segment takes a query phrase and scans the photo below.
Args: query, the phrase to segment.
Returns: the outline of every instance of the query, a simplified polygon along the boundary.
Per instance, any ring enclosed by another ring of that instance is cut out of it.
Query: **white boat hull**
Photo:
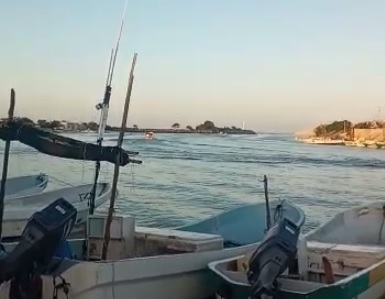
[[[298,244],[298,269],[297,278],[293,278],[283,275],[278,279],[279,285],[278,297],[283,299],[287,298],[310,299],[326,298],[331,299],[383,299],[385,294],[385,214],[385,203],[378,202],[368,205],[350,209],[338,214],[325,224],[303,236]],[[212,282],[218,286],[218,293],[226,293],[228,299],[247,299],[250,292],[251,286],[247,278],[246,270],[243,265],[248,265],[252,251],[245,256],[240,256],[214,262],[209,264],[210,270],[216,275]],[[326,283],[326,279],[334,279],[330,283]]]
[[[107,258],[105,262],[96,261],[100,256],[103,240],[106,217],[100,214],[88,218],[88,240],[70,240],[73,253],[80,260],[67,260],[61,265],[60,274],[70,285],[68,299],[124,299],[128,298],[149,299],[202,299],[213,295],[215,291],[215,286],[209,282],[210,272],[207,266],[210,262],[243,254],[256,248],[265,227],[263,203],[254,206],[239,208],[219,214],[216,224],[213,217],[191,225],[190,229],[200,230],[214,229],[217,233],[189,231],[177,229],[164,229],[135,227],[134,218],[129,216],[115,216],[111,226],[111,239]],[[281,211],[276,215],[291,216],[292,220],[302,226],[304,219],[304,215],[302,211],[287,203],[271,203],[272,212]],[[249,239],[245,233],[238,235],[239,239],[234,239],[235,231],[239,231],[242,223],[254,223],[262,233],[255,234],[253,229]],[[43,277],[44,289],[43,299],[51,299],[53,291],[52,276]],[[224,241],[229,239],[239,242],[249,240],[254,236],[254,242],[247,245],[231,247],[224,249]],[[58,299],[67,298],[60,289]],[[84,244],[87,244],[87,253],[84,252]],[[224,221],[231,216],[231,221]],[[246,216],[251,208],[251,214]]]
[[[42,193],[47,186],[48,182],[48,176],[42,173],[43,174],[26,176],[15,177],[7,179],[5,193],[5,203],[16,198],[32,195],[36,195]]]
[[[140,294],[140,299],[191,299],[204,298],[213,294],[215,290],[209,282],[209,274],[207,270],[207,264],[212,261],[244,253],[254,246],[251,245],[242,247],[223,250],[193,253],[181,254],[178,256],[173,255],[116,262],[104,265],[104,269],[100,272],[95,274],[95,278],[103,274],[110,275],[110,282],[115,281],[115,283],[98,288],[98,294],[96,298],[114,298],[105,296],[115,294],[115,298],[126,298],[127,294]],[[81,293],[73,299],[94,299],[91,294],[84,296]]]
[[[344,140],[340,140],[322,139],[305,139],[301,140],[301,142],[309,144],[326,145],[345,145],[345,144]]]
[[[3,225],[2,227],[3,231],[2,236],[4,238],[16,238],[16,239],[20,237],[26,225],[29,218],[28,216],[28,218],[16,219],[8,219],[3,221]],[[77,215],[77,219],[75,224],[75,228],[73,229],[72,234],[75,235],[81,232],[85,231],[85,229],[84,225],[87,220],[88,214],[88,210],[83,209],[79,209]]]
[[[60,189],[36,195],[26,196],[12,199],[11,204],[6,203],[4,211],[3,222],[3,228],[2,237],[5,238],[17,237],[21,236],[23,230],[29,218],[36,212],[40,210],[55,200],[61,197],[70,202],[77,210],[77,215],[76,226],[86,223],[89,209],[88,205],[89,191],[91,190],[92,184],[78,186]],[[109,184],[99,183],[97,189],[95,201],[95,206],[97,207],[109,200],[111,192],[111,188]]]
[[[209,283],[210,274],[207,270],[207,264],[215,260],[227,258],[244,253],[253,249],[255,245],[241,247],[224,250],[190,253],[131,259],[114,262],[79,262],[60,275],[70,284],[69,299],[124,299],[128,298],[153,299],[202,299],[212,295],[215,291],[214,285]],[[43,277],[43,299],[51,299],[53,292],[52,276]],[[5,282],[0,289],[0,299],[7,298],[9,285]],[[60,289],[58,299],[67,298]]]

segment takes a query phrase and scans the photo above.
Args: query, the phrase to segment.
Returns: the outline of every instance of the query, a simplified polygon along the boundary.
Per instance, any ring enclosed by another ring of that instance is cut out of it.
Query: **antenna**
[[[106,82],[106,86],[102,103],[100,103],[96,106],[97,110],[101,110],[100,117],[98,134],[97,141],[97,145],[101,148],[103,140],[108,118],[109,104],[111,96],[112,88],[111,86],[118,52],[122,33],[124,25],[124,22],[128,0],[126,0],[124,8],[120,27],[116,44],[115,48],[111,52],[110,60]],[[93,215],[95,208],[95,201],[97,184],[99,176],[100,170],[100,161],[97,161],[95,167],[95,172],[93,185],[90,194],[89,211],[90,215]]]

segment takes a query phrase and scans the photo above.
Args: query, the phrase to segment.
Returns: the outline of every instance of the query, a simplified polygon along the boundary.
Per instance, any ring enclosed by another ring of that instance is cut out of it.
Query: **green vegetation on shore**
[[[330,123],[326,124],[322,124],[318,126],[314,129],[314,134],[318,137],[342,138],[352,138],[353,130],[351,129],[374,129],[385,128],[385,122],[379,121],[368,121],[360,122],[355,124],[348,120],[343,120],[341,121],[334,121]]]
[[[187,125],[185,128],[181,128],[180,123],[176,122],[172,124],[170,129],[165,129],[143,128],[139,128],[136,124],[131,128],[127,128],[127,132],[144,132],[149,131],[161,133],[189,133],[212,134],[257,134],[251,130],[244,130],[235,126],[227,127],[217,127],[212,121],[208,120],[203,123],[198,125],[194,129],[191,125]],[[120,129],[117,127],[111,127],[109,130],[116,131]]]
[[[188,124],[184,129],[178,122],[173,123],[170,128],[163,129],[147,128],[140,128],[135,123],[132,128],[127,128],[126,132],[142,132],[151,131],[161,133],[190,133],[213,134],[225,133],[226,134],[256,134],[254,131],[241,129],[234,126],[228,127],[216,127],[212,121],[208,120],[203,123],[198,125],[194,128]],[[55,120],[51,121],[40,119],[35,123],[34,121],[26,117],[21,117],[14,120],[24,124],[52,130],[73,131],[79,132],[86,131],[98,131],[98,124],[95,122],[77,122],[61,121]],[[107,126],[106,131],[116,131],[120,130],[120,127]]]

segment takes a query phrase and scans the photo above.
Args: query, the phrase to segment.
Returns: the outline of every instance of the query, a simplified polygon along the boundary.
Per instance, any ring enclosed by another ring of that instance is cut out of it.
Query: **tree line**
[[[25,117],[15,117],[13,121],[21,123],[24,125],[29,125],[39,127],[44,129],[59,130],[65,130],[84,131],[89,130],[93,131],[97,131],[98,129],[98,125],[97,123],[93,121],[89,122],[71,122],[55,120],[49,121],[44,119],[40,119],[35,122],[29,118]],[[3,121],[6,119],[2,119]]]
[[[216,133],[223,132],[225,133],[231,131],[231,132],[236,131],[243,131],[242,129],[235,126],[227,127],[219,127],[215,126],[214,122],[210,121],[211,120],[207,120],[201,124],[197,125],[194,129],[191,125],[186,125],[185,129],[189,131],[199,131],[197,132],[204,131],[208,131],[212,133]],[[172,124],[171,128],[177,130],[177,129],[181,129],[181,127],[180,123],[176,122]]]
[[[317,137],[321,137],[327,135],[339,133],[343,133],[350,134],[353,128],[354,129],[370,129],[385,128],[385,122],[381,121],[368,121],[360,122],[355,124],[352,122],[348,120],[343,120],[341,121],[334,121],[330,123],[326,124],[322,124],[318,126],[314,129],[314,131]]]
[[[29,125],[39,127],[43,129],[57,130],[78,131],[88,131],[86,130],[94,131],[98,131],[98,123],[93,121],[89,122],[74,122],[54,120],[51,121],[43,119],[40,119],[35,122],[31,119],[26,117],[20,117],[18,118],[14,118],[14,121],[23,123],[25,125]],[[180,123],[176,122],[171,125],[171,129],[178,131],[183,131],[209,133],[244,133],[249,130],[243,130],[235,126],[227,127],[217,127],[213,121],[207,120],[206,121],[194,127],[190,125],[184,126],[186,127],[182,129]],[[139,129],[138,125],[134,124],[132,128],[128,128],[129,131],[141,131],[144,129]],[[111,130],[115,131],[119,129],[118,127],[113,127],[107,125],[105,130]]]

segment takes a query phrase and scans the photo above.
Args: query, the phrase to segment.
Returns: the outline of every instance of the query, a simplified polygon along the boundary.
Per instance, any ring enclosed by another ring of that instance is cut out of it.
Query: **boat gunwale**
[[[27,186],[26,188],[14,193],[8,194],[5,195],[4,202],[14,202],[24,197],[38,195],[43,193],[49,182],[49,176],[45,173],[39,173],[41,174],[28,175],[13,177],[7,179],[7,184],[9,180],[10,181],[15,181],[12,183],[19,181],[25,180],[29,183],[34,182],[34,183]],[[27,190],[33,193],[27,195],[23,195],[23,193]],[[39,183],[36,179],[40,179]],[[8,187],[5,191],[7,192]]]
[[[220,213],[216,215],[211,216],[207,218],[194,221],[191,223],[174,228],[172,229],[179,230],[185,230],[191,227],[193,227],[202,222],[210,221],[211,220],[216,218],[220,218],[224,215],[238,211],[244,209],[252,207],[254,207],[259,204],[263,204],[265,202],[258,202],[254,203],[248,203],[231,208],[231,207],[224,210]],[[282,201],[278,200],[274,200],[270,202],[269,202],[271,211],[272,210],[274,210],[277,205],[280,204],[287,205],[294,209],[298,211],[299,216],[296,220],[296,225],[302,227],[306,220],[306,215],[302,208],[299,207],[290,201],[286,200]]]
[[[45,196],[57,193],[58,194],[57,198],[61,197],[65,197],[65,195],[60,195],[61,192],[65,192],[74,188],[83,188],[87,186],[92,186],[92,184],[85,184],[82,185],[57,189],[50,191],[38,194],[17,198],[16,200],[20,199],[20,202],[13,202],[6,206],[5,210],[4,221],[11,222],[23,220],[27,220],[26,218],[28,213],[28,218],[34,213],[40,210],[48,202],[39,202],[39,205],[35,206],[33,202],[23,204],[22,200],[26,198],[38,197],[44,194]],[[100,206],[108,200],[112,189],[110,183],[97,183],[100,187],[100,191],[94,203],[100,203],[95,206]],[[82,201],[76,202],[70,201],[73,206],[78,209],[78,213],[79,213],[88,209],[88,202]],[[82,194],[77,192],[73,194],[79,195]],[[53,201],[54,199],[50,200]]]
[[[336,294],[342,295],[345,292],[349,292],[349,297],[346,298],[353,298],[368,290],[373,286],[381,282],[385,282],[385,259],[384,259],[374,264],[351,275],[347,276],[333,284],[328,284],[320,283],[320,287],[308,292],[300,292],[296,291],[295,294],[306,295],[317,295],[318,292],[325,292],[332,291]],[[220,277],[228,283],[241,287],[250,287],[250,284],[238,281],[235,280],[227,276],[225,272],[233,272],[231,271],[221,271],[218,266],[232,262],[234,262],[245,257],[245,255],[241,255],[231,258],[215,261],[208,264],[208,268],[216,275]],[[289,294],[293,294],[295,292],[284,288],[279,291]],[[289,282],[293,280],[288,278],[281,277],[279,280]],[[306,282],[319,283],[313,281],[306,281]],[[345,297],[331,297],[334,298],[343,298]],[[300,282],[305,280],[295,280]],[[236,273],[241,271],[232,271]]]

